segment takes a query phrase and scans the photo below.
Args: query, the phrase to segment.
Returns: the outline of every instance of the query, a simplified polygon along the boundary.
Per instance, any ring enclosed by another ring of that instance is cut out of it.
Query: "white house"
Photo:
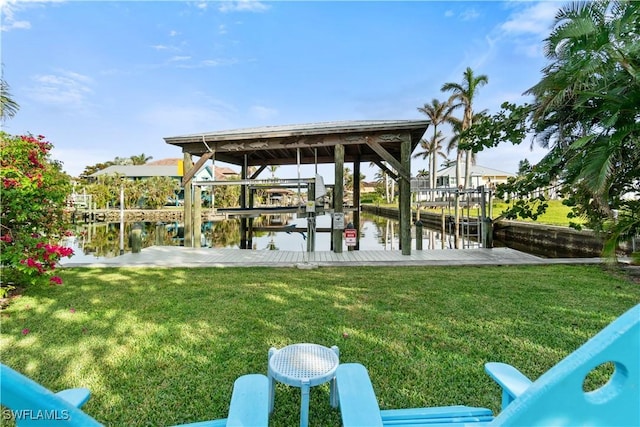
[[[507,182],[508,178],[517,176],[515,174],[479,165],[472,165],[470,177],[471,181],[471,188],[476,188],[480,186],[484,186],[488,189],[495,189],[496,185]],[[458,186],[456,179],[456,163],[437,172],[437,187],[454,188]],[[461,165],[461,180],[464,181],[465,165]]]

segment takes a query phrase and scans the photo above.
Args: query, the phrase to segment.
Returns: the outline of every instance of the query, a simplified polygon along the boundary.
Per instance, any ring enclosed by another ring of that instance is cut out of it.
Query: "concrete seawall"
[[[501,242],[510,248],[536,253],[543,253],[548,256],[555,257],[589,257],[600,256],[603,248],[603,238],[592,231],[584,230],[577,230],[567,227],[556,226],[516,221],[501,220],[494,223],[494,240]]]
[[[600,256],[603,248],[603,238],[591,231],[581,231],[566,227],[556,226],[518,221],[501,220],[493,222],[493,239],[496,246],[504,246],[531,253],[552,257],[595,257]],[[420,219],[426,227],[437,230],[441,230],[442,214],[421,211]],[[371,205],[362,205],[362,211],[391,218],[398,218],[398,210],[394,208],[382,207]],[[413,213],[413,221],[417,220],[415,211]]]

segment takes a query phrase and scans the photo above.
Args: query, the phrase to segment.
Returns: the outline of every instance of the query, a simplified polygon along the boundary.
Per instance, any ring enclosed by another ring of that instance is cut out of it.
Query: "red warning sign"
[[[357,230],[355,229],[345,229],[344,231],[345,241],[347,246],[355,246],[356,244],[357,234]]]

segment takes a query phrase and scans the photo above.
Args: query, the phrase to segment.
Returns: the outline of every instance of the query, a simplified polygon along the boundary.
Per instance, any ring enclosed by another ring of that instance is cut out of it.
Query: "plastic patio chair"
[[[69,389],[54,393],[31,379],[3,364],[0,364],[0,404],[9,409],[3,409],[3,418],[9,415],[15,420],[17,426],[62,426],[69,427],[73,426],[84,427],[99,426],[103,425],[80,409],[83,404],[89,399],[90,393],[86,388]],[[268,381],[266,376],[259,374],[250,374],[239,377],[234,383],[228,418],[187,424],[182,426],[199,427],[268,426]]]
[[[456,424],[476,427],[485,426],[640,426],[640,304],[622,315],[576,350],[533,382],[508,365],[492,363],[486,364],[486,370],[503,388],[502,410],[494,419],[489,409],[464,406],[380,410],[372,385],[365,367],[356,363],[340,365],[337,370],[337,384],[342,421],[345,427],[370,427],[395,425],[408,427],[446,425],[452,427]],[[584,379],[597,367],[610,363],[614,368],[609,380],[594,391],[584,391]]]

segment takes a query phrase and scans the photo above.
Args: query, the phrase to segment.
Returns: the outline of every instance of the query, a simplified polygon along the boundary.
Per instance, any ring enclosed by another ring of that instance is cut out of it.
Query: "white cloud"
[[[178,35],[179,34],[176,30],[172,30],[169,33],[169,35],[170,37],[174,37]]]
[[[219,8],[219,11],[224,13],[231,12],[263,12],[269,9],[269,6],[259,1],[253,0],[238,0],[236,1],[222,1]]]
[[[559,4],[555,2],[546,2],[542,1],[511,16],[509,20],[501,25],[501,28],[505,33],[518,35],[525,34],[537,36],[542,39],[548,36],[555,16],[559,8]]]
[[[170,62],[179,62],[178,67],[188,69],[192,69],[213,67],[228,66],[236,64],[239,62],[236,58],[228,58],[206,59],[195,62],[186,63],[184,62],[192,58],[191,57],[185,56],[178,56],[171,58]]]
[[[480,15],[476,10],[475,8],[468,8],[461,13],[460,16],[463,21],[471,21],[477,19]]]
[[[86,98],[92,91],[91,87],[92,79],[81,74],[70,71],[63,70],[55,74],[39,75],[33,76],[34,85],[28,89],[30,97],[42,103],[78,107],[83,106],[86,102]]]
[[[178,62],[187,61],[191,59],[191,56],[174,56],[169,59],[170,62]]]
[[[251,115],[255,117],[259,120],[267,120],[272,118],[278,115],[278,110],[260,105],[251,106],[249,110]]]
[[[31,24],[29,21],[19,20],[15,17],[16,12],[20,10],[22,5],[18,5],[17,0],[0,0],[0,13],[2,20],[0,24],[2,31],[7,32],[16,29],[31,29]]]
[[[509,40],[515,47],[516,51],[530,57],[539,57],[543,56],[543,40],[549,36],[554,20],[556,14],[561,4],[554,1],[541,1],[518,11],[510,16],[508,20],[499,26],[498,30],[501,37]]]
[[[222,24],[220,24],[218,28],[218,33],[222,35],[227,33],[227,29],[226,25]]]

